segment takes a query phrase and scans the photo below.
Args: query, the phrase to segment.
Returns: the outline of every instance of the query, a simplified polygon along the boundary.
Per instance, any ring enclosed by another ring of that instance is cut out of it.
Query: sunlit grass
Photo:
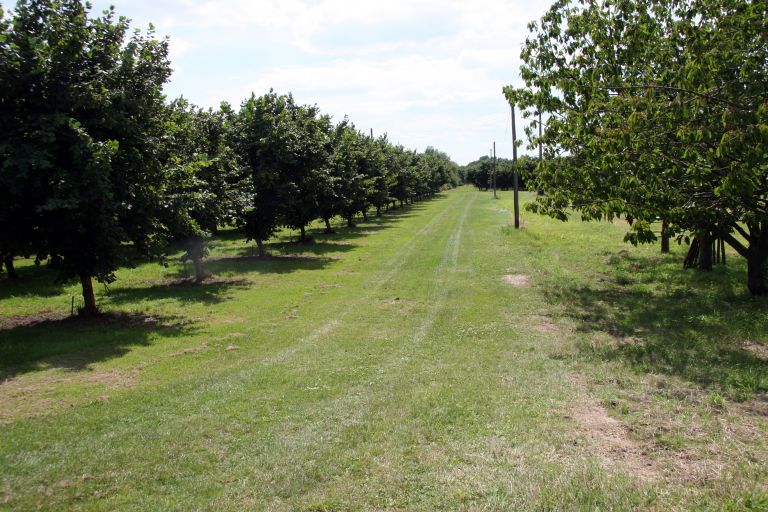
[[[511,192],[495,202],[488,194],[462,188],[349,229],[325,236],[317,225],[312,244],[296,245],[287,231],[269,245],[273,254],[293,256],[258,260],[240,234],[226,230],[213,240],[207,267],[217,278],[200,286],[179,285],[185,269],[173,260],[167,268],[151,262],[118,272],[118,281],[96,297],[109,318],[88,322],[66,319],[76,287],[53,285],[48,270],[21,265],[17,283],[0,282],[0,315],[18,325],[0,331],[0,482],[0,508],[24,510],[340,510],[743,509],[764,503],[768,478],[765,413],[766,363],[758,351],[767,344],[766,303],[746,296],[742,263],[732,256],[728,268],[706,275],[681,270],[682,247],[663,257],[656,247],[631,248],[621,242],[625,225],[562,223],[523,212],[524,229],[510,229]],[[580,410],[590,403],[618,422],[618,430],[650,464],[650,479],[635,474],[579,420]],[[526,276],[529,287],[515,287],[502,280],[505,275]]]

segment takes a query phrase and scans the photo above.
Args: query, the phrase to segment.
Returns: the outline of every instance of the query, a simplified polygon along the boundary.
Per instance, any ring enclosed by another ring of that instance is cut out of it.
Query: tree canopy
[[[271,92],[246,99],[237,111],[225,103],[218,109],[201,110],[183,98],[168,102],[162,90],[171,73],[167,40],[157,38],[153,29],[128,35],[129,19],[117,16],[112,8],[94,17],[88,4],[78,0],[21,0],[10,14],[0,10],[0,224],[0,260],[13,277],[13,256],[33,256],[57,269],[59,281],[78,278],[83,286],[84,314],[97,313],[92,278],[107,284],[115,279],[115,270],[135,256],[162,257],[181,245],[185,258],[194,262],[198,282],[207,276],[202,266],[206,237],[223,225],[240,226],[265,255],[264,243],[282,226],[298,229],[306,241],[305,227],[314,220],[341,215],[352,225],[354,216],[375,207],[378,215],[391,204],[421,198],[458,183],[457,166],[442,152],[429,148],[422,154],[389,144],[385,135],[376,139],[363,135],[346,119],[336,124],[315,105],[299,105],[290,94]]]
[[[87,8],[78,0],[20,0],[0,39],[0,93],[2,136],[0,147],[2,162],[0,186],[7,201],[2,201],[0,218],[20,217],[24,221],[2,242],[4,251],[36,254],[39,259],[50,258],[59,270],[59,278],[79,277],[83,285],[86,312],[95,313],[91,277],[107,283],[114,279],[114,271],[123,260],[123,244],[129,241],[146,253],[156,248],[165,231],[158,221],[160,212],[168,206],[163,193],[167,182],[156,151],[163,132],[164,99],[161,88],[170,75],[167,41],[155,39],[152,30],[127,37],[128,19],[115,17],[113,9],[96,18],[89,18]]]
[[[705,248],[711,238],[722,238],[748,260],[748,289],[755,295],[767,294],[766,265],[768,258],[768,113],[768,5],[765,1],[717,0],[652,1],[648,0],[608,0],[576,4],[560,0],[537,22],[529,24],[530,34],[522,50],[524,88],[503,90],[509,101],[524,108],[529,117],[540,111],[549,113],[542,140],[547,155],[537,171],[537,187],[547,192],[532,205],[533,209],[565,220],[571,207],[587,219],[611,218],[622,213],[635,219],[629,240],[636,243],[657,239],[651,223],[663,220],[667,235],[697,235]]]

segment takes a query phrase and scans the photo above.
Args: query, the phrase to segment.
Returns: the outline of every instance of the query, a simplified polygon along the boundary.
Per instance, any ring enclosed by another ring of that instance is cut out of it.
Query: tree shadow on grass
[[[19,322],[16,326],[0,329],[0,383],[10,378],[34,371],[57,367],[69,371],[79,371],[89,368],[91,364],[122,356],[134,347],[146,345],[155,342],[154,337],[168,338],[188,335],[195,329],[191,323],[175,317],[154,317],[137,314],[107,313],[94,318],[67,317],[61,318],[38,319],[27,322]]]
[[[348,252],[357,246],[342,242],[372,235],[389,228],[403,220],[417,215],[419,211],[426,208],[426,203],[444,197],[443,193],[435,197],[394,209],[376,216],[374,211],[370,211],[366,222],[360,215],[355,217],[356,226],[348,227],[344,218],[334,217],[331,222],[334,233],[326,233],[324,224],[320,221],[314,221],[305,231],[312,241],[308,243],[298,242],[299,233],[296,229],[283,231],[266,243],[267,250],[273,256],[322,256],[336,252]],[[224,254],[233,254],[232,258],[216,257],[207,260],[206,265],[220,266],[221,261],[238,259],[234,255],[258,260],[256,243],[245,243],[246,236],[240,228],[222,228],[208,243],[213,247],[223,244],[225,247]],[[246,244],[240,247],[227,246],[228,243],[241,241]],[[190,276],[190,270],[178,275],[182,276]],[[262,258],[265,262],[269,258]]]
[[[215,275],[242,275],[251,273],[264,274],[286,274],[301,270],[320,270],[336,260],[330,257],[318,256],[303,254],[276,254],[272,253],[263,258],[255,255],[251,248],[242,248],[240,256],[211,258],[205,261],[205,268]],[[319,254],[327,253],[335,250],[323,246],[315,248]],[[280,244],[272,244],[268,245],[270,251],[280,250]],[[291,246],[296,244],[286,243],[281,245]]]
[[[550,303],[560,306],[566,315],[576,320],[580,331],[604,336],[591,336],[591,341],[580,344],[580,349],[591,356],[606,360],[621,361],[639,371],[677,376],[706,389],[720,390],[733,399],[743,400],[768,390],[768,361],[747,348],[745,344],[767,345],[768,341],[768,300],[749,297],[744,286],[746,278],[741,262],[706,274],[683,270],[678,259],[664,256],[650,257],[621,254],[608,256],[609,273],[596,285],[551,282],[545,286],[545,296]]]
[[[424,210],[429,202],[445,196],[441,195],[415,203],[409,204],[387,212],[382,211],[381,215],[376,216],[374,211],[368,211],[368,221],[359,214],[355,216],[353,228],[348,226],[346,220],[341,217],[334,217],[330,222],[335,233],[326,233],[323,223],[317,222],[307,229],[307,234],[317,241],[339,241],[369,236],[383,230],[387,229],[408,218],[417,216],[420,211]],[[281,242],[295,241],[298,237],[298,231],[290,231],[277,238]]]
[[[38,297],[51,297],[60,295],[66,284],[56,282],[56,271],[48,268],[44,265],[36,265],[23,263],[17,259],[16,264],[16,269],[19,277],[16,279],[9,279],[5,273],[0,274],[0,300],[7,299],[13,297],[31,296]]]
[[[153,301],[171,299],[184,303],[192,303],[215,304],[225,302],[229,297],[227,293],[230,289],[250,287],[250,281],[243,279],[220,279],[216,278],[199,283],[195,283],[183,278],[168,280],[160,284],[144,287],[113,288],[106,297],[107,303],[116,305],[129,304],[148,300]]]

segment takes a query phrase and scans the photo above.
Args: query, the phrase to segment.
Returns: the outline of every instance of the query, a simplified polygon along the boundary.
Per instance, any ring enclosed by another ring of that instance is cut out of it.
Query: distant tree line
[[[516,163],[509,159],[496,158],[496,185],[499,190],[506,190],[514,188],[514,174],[516,170],[518,177],[518,184],[521,190],[526,190],[526,182],[534,177],[536,169],[537,160],[525,155],[518,158]],[[462,167],[460,171],[465,183],[471,184],[481,190],[487,190],[492,187],[492,179],[494,167],[494,160],[488,156],[483,156],[476,160]]]
[[[633,224],[626,240],[636,243],[662,240],[662,250],[667,250],[670,238],[691,242],[685,265],[711,271],[713,262],[723,257],[726,243],[747,261],[747,286],[752,295],[768,295],[768,28],[768,2],[761,0],[639,0],[575,2],[557,0],[542,18],[529,24],[530,33],[521,51],[523,88],[505,87],[504,93],[532,122],[527,133],[538,134],[538,112],[547,114],[542,136],[532,136],[532,145],[543,144],[545,157],[536,174],[536,187],[545,191],[529,208],[565,221],[574,209],[586,220],[625,216]]]
[[[14,277],[13,257],[33,257],[58,270],[58,280],[80,279],[84,300],[83,314],[97,313],[92,280],[107,283],[115,280],[115,270],[131,257],[163,257],[172,243],[181,244],[195,265],[197,280],[204,279],[205,237],[224,225],[239,226],[265,255],[264,243],[283,225],[298,230],[306,241],[306,226],[320,218],[331,232],[330,218],[341,215],[351,227],[357,214],[377,214],[459,184],[458,166],[444,153],[428,147],[422,154],[388,142],[387,136],[367,137],[347,119],[335,123],[314,105],[298,105],[292,96],[271,92],[248,98],[237,109],[225,103],[218,109],[201,109],[181,98],[168,103],[162,91],[171,74],[167,39],[158,39],[153,29],[129,34],[129,19],[116,16],[113,7],[94,18],[81,0],[20,0],[13,11],[5,14],[0,5],[0,258],[8,274]]]

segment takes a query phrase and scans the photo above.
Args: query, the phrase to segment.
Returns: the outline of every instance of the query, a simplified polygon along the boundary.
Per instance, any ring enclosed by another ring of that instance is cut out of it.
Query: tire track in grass
[[[269,474],[255,471],[255,467],[272,466],[284,454],[291,459],[286,466],[302,468],[315,456],[308,456],[307,448],[324,452],[337,446],[333,438],[344,432],[349,424],[362,422],[366,413],[365,404],[387,404],[387,390],[402,381],[392,371],[399,363],[411,340],[405,336],[381,355],[381,372],[351,376],[336,395],[318,401],[288,398],[268,398],[275,414],[269,422],[262,422],[260,406],[240,411],[233,415],[226,403],[257,399],[248,392],[265,371],[282,371],[277,364],[267,368],[257,363],[227,373],[217,372],[173,395],[159,407],[153,403],[142,405],[140,396],[132,407],[138,413],[155,415],[168,442],[155,439],[151,445],[172,451],[173,439],[196,438],[203,432],[206,436],[202,442],[210,452],[193,452],[186,454],[193,461],[204,458],[207,470],[195,470],[195,478],[206,477],[217,479],[235,477],[246,486],[223,486],[216,497],[205,497],[208,502],[242,502],[242,492],[255,493],[262,505],[279,496],[273,486],[275,482]],[[443,242],[446,233],[463,208],[459,224],[442,250],[442,257],[429,282],[431,298],[447,293],[443,284],[447,279],[445,272],[454,272],[458,259],[462,226],[470,207],[465,203],[475,199],[467,193],[448,198],[448,205],[437,213],[401,245],[387,260],[384,267],[367,281],[374,285],[368,290],[363,290],[351,309],[366,306],[381,286],[398,278],[414,254],[423,256],[421,249],[428,247],[435,253],[441,248],[433,245],[437,236]],[[121,449],[111,447],[113,436],[134,437],[140,446],[145,445],[144,435],[128,422],[104,430],[100,440],[95,436],[86,444],[60,442],[40,453],[49,453],[54,449],[77,458],[77,452],[87,453],[95,443],[102,446],[104,458],[121,457]],[[137,461],[114,469],[117,478],[131,475],[139,459],[153,460],[154,455],[142,448],[137,450]],[[339,324],[324,325],[310,332],[308,343],[315,343],[333,332]],[[428,326],[421,326],[419,340],[426,336],[444,299],[434,303],[427,318]],[[142,496],[137,492],[125,497],[127,503],[158,504],[152,496]],[[276,358],[274,363],[290,361],[301,351],[297,348]],[[227,454],[227,447],[233,445],[232,432],[238,432],[237,452]],[[162,476],[169,470],[161,467],[165,462],[162,456],[157,457],[158,470]],[[368,334],[375,331],[376,325],[366,325]],[[335,319],[345,318],[350,312],[346,310]],[[328,351],[342,350],[333,346]]]
[[[383,276],[374,275],[361,288],[369,291],[362,295],[352,304],[347,307],[334,318],[328,320],[319,327],[301,338],[297,342],[277,353],[264,359],[260,364],[269,365],[285,363],[293,356],[302,350],[312,346],[335,330],[349,314],[358,310],[361,306],[369,304],[371,297],[395,277],[403,268],[416,249],[417,241],[429,233],[445,216],[448,211],[455,207],[456,202],[450,202],[442,211],[434,216],[418,231],[400,246],[393,256],[392,255],[377,274],[389,269]]]
[[[433,306],[429,315],[419,328],[413,340],[414,342],[419,343],[424,339],[434,324],[439,312],[441,311],[444,305],[447,293],[447,285],[450,280],[445,277],[445,265],[449,264],[447,274],[450,278],[456,271],[458,266],[458,258],[460,250],[464,224],[467,216],[477,197],[476,191],[471,200],[467,202],[458,222],[458,226],[449,239],[444,250],[441,261],[435,269],[435,273],[438,278],[436,282],[440,283],[437,287],[437,297],[433,297]]]
[[[377,372],[348,388],[343,395],[318,403],[306,413],[306,417],[320,418],[298,429],[291,429],[285,426],[274,451],[268,451],[278,457],[286,457],[298,464],[309,459],[305,455],[307,451],[312,451],[314,459],[322,456],[316,452],[335,451],[338,447],[333,441],[338,440],[345,429],[363,423],[366,415],[370,415],[372,410],[383,407],[390,400],[391,390],[403,382],[396,369],[411,361],[414,348],[424,341],[444,308],[451,278],[457,270],[465,221],[477,197],[476,192],[466,205],[443,249],[440,261],[434,268],[431,290],[429,295],[432,305],[416,332],[386,357],[377,363]]]

